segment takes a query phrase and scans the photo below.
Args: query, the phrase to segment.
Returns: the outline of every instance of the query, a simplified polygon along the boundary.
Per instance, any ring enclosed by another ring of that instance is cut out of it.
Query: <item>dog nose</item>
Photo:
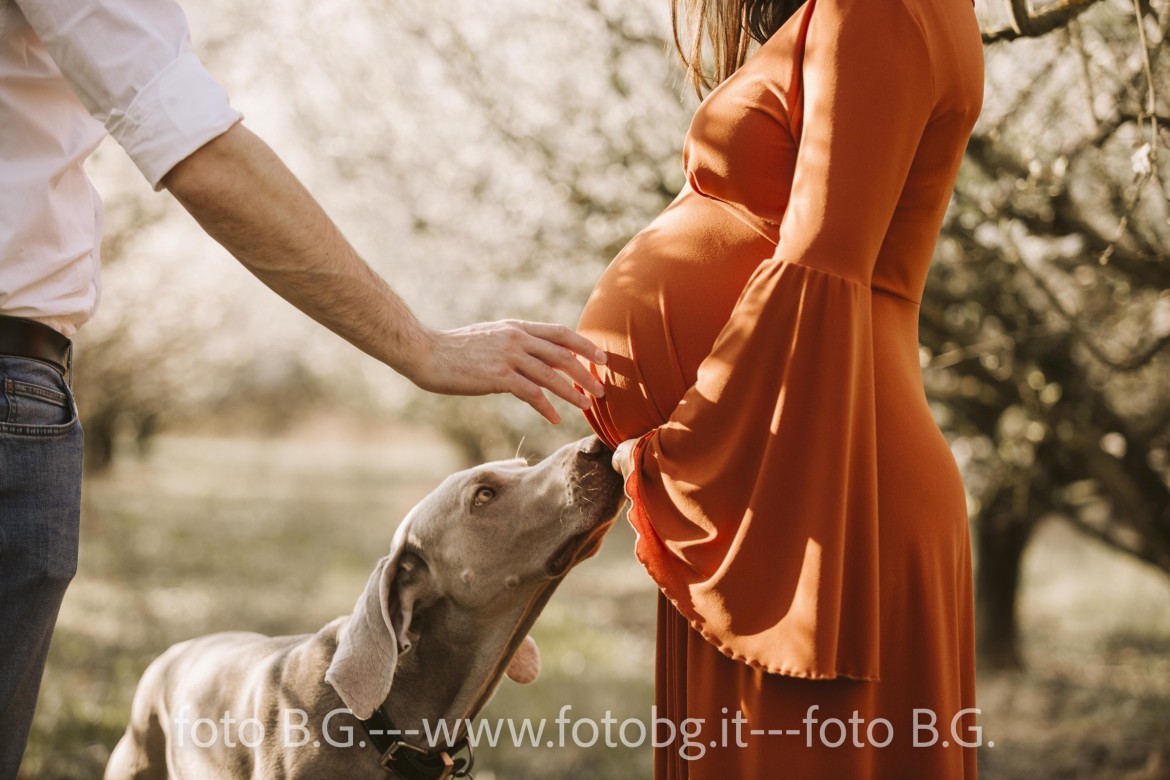
[[[601,440],[596,436],[591,436],[579,441],[577,449],[577,457],[584,460],[601,462],[612,456],[611,452]]]

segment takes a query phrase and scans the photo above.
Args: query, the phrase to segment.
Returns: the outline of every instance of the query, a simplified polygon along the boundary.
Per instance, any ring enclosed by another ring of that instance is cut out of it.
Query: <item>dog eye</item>
[[[473,506],[481,506],[487,503],[495,497],[496,491],[489,487],[481,486],[476,490],[473,501]]]

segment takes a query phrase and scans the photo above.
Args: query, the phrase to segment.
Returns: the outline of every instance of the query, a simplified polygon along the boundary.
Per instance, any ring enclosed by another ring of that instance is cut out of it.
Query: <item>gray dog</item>
[[[395,533],[389,555],[379,562],[350,616],[337,619],[313,635],[271,638],[251,633],[224,633],[173,645],[146,670],[135,695],[129,727],[112,754],[105,780],[154,780],[387,778],[388,772],[408,780],[457,776],[469,769],[457,755],[465,744],[465,722],[482,710],[504,675],[528,683],[539,672],[539,653],[527,632],[569,568],[595,552],[623,501],[621,476],[610,467],[610,455],[595,437],[567,445],[534,467],[519,459],[491,463],[450,476],[406,516]]]

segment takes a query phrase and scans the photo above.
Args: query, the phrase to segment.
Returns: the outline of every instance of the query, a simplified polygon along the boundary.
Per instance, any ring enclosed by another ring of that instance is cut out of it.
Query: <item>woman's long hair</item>
[[[676,48],[686,69],[688,80],[698,94],[720,83],[741,66],[745,60],[752,40],[763,43],[800,7],[802,0],[672,0],[672,23]],[[711,70],[707,71],[703,61],[709,57]]]

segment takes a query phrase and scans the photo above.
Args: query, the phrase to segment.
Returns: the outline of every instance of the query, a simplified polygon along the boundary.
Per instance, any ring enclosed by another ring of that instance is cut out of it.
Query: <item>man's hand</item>
[[[161,182],[206,230],[266,285],[315,320],[424,388],[434,392],[471,395],[504,392],[515,394],[555,424],[560,419],[543,392],[544,388],[578,406],[587,407],[590,400],[570,384],[571,379],[587,392],[600,396],[603,388],[576,357],[604,364],[605,354],[590,342],[564,326],[512,321],[486,323],[448,331],[436,331],[423,326],[387,283],[365,263],[303,186],[269,147],[239,123],[176,165]]]
[[[605,353],[588,340],[563,325],[506,320],[431,333],[425,355],[409,378],[421,388],[440,393],[470,395],[507,392],[528,403],[553,424],[560,422],[560,417],[544,393],[544,388],[584,410],[591,405],[590,398],[575,388],[573,382],[597,398],[604,394],[603,386],[578,359],[578,355],[595,363],[605,363]]]

